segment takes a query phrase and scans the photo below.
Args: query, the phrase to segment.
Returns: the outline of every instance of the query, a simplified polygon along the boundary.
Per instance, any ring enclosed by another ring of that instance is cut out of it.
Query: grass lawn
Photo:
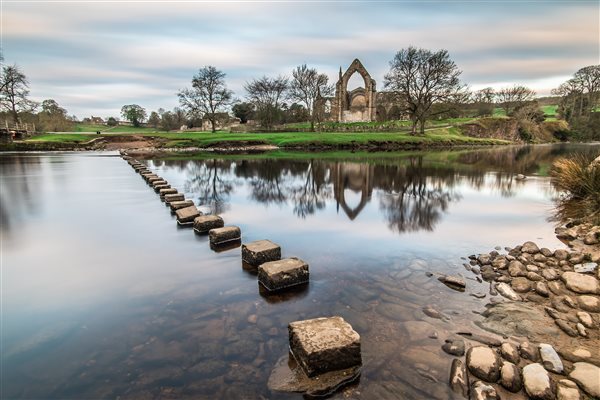
[[[434,145],[486,144],[503,143],[507,142],[499,140],[473,138],[462,135],[457,128],[452,128],[429,129],[424,136],[412,136],[405,132],[390,132],[380,133],[374,132],[362,133],[298,132],[276,133],[230,133],[218,132],[214,133],[204,132],[149,134],[144,136],[159,137],[169,139],[167,147],[205,147],[225,142],[238,142],[275,145],[280,147],[291,146],[315,146],[324,145],[329,146],[370,144],[374,142],[383,143],[387,142],[394,143]]]
[[[558,106],[559,105],[548,105],[544,106],[541,106],[541,108],[545,115],[549,117],[555,117]]]
[[[105,125],[87,124],[76,124],[75,127],[74,132],[94,132],[100,131],[103,133],[143,133],[164,132],[151,127],[143,127],[121,126],[110,127]],[[63,133],[68,133],[66,132],[60,132]]]
[[[100,136],[101,135],[92,134],[88,135],[84,134],[54,133],[49,134],[45,134],[37,136],[31,137],[25,141],[38,142],[51,142],[55,143],[68,142],[72,143],[85,142]]]

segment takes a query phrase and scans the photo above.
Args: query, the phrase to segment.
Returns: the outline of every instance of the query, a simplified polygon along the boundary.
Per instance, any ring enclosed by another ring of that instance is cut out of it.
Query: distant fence
[[[13,140],[19,140],[29,136],[35,132],[35,124],[30,124],[26,123],[22,124],[17,123],[15,124],[9,124],[8,121],[4,121],[4,123],[0,124],[0,142],[9,142]]]

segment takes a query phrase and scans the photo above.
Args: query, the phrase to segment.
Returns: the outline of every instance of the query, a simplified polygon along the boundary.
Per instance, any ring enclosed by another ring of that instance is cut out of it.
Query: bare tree
[[[290,85],[290,97],[294,100],[303,103],[308,111],[310,117],[311,131],[314,131],[315,118],[317,114],[315,111],[315,103],[320,96],[330,96],[333,92],[333,86],[328,84],[328,78],[326,74],[321,74],[314,68],[309,68],[304,64],[295,68],[292,73],[292,79]]]
[[[275,78],[269,78],[265,76],[259,79],[246,83],[244,87],[248,94],[248,100],[255,105],[258,117],[263,127],[271,128],[275,123],[280,112],[280,104],[285,98],[289,85],[289,81],[287,77],[281,75]]]
[[[398,52],[390,63],[390,70],[384,79],[384,87],[392,91],[402,100],[399,104],[409,115],[412,122],[412,135],[417,134],[417,125],[420,134],[424,134],[426,120],[435,115],[446,111],[443,106],[439,106],[432,110],[434,104],[440,105],[455,103],[464,97],[464,86],[460,82],[459,77],[462,72],[450,58],[449,53],[445,50],[440,50],[436,52],[411,46]]]
[[[514,85],[514,86],[501,89],[496,94],[498,102],[505,111],[506,115],[510,115],[517,108],[521,107],[526,103],[533,100],[536,94],[536,92],[531,89],[524,86],[518,85]]]
[[[181,106],[186,110],[191,117],[198,116],[207,118],[211,122],[212,132],[216,132],[217,114],[224,112],[226,107],[232,103],[233,96],[233,92],[227,89],[225,81],[226,74],[212,66],[205,66],[199,70],[192,80],[192,89],[182,89],[178,94]]]
[[[494,89],[491,87],[487,87],[474,92],[473,91],[472,97],[472,101],[477,107],[477,115],[493,115],[494,109],[494,100],[496,95]]]
[[[29,99],[29,83],[25,75],[15,64],[11,66],[4,66],[2,69],[2,76],[0,79],[0,104],[1,108],[9,112],[16,124],[21,123],[19,113],[32,111],[36,108],[37,104]]]

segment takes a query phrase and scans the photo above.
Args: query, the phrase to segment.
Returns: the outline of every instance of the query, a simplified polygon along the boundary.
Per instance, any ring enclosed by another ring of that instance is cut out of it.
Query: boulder
[[[505,360],[502,365],[500,373],[501,377],[500,384],[505,388],[511,392],[518,392],[522,387],[522,380],[520,374],[519,368],[514,364]]]
[[[527,272],[526,268],[520,261],[516,260],[509,262],[508,269],[509,275],[512,277],[517,277],[526,276]]]
[[[243,261],[252,266],[258,266],[266,262],[275,261],[281,259],[281,247],[278,245],[268,240],[260,240],[249,243],[242,244],[242,257]]]
[[[589,395],[593,397],[600,398],[600,367],[584,362],[577,362],[573,364],[573,369],[569,375],[569,377],[573,380]]]
[[[215,215],[202,215],[195,218],[193,227],[195,232],[202,234],[208,233],[212,229],[220,228],[224,227],[224,223],[223,219],[219,216]]]
[[[595,277],[575,272],[569,272],[564,272],[561,276],[562,281],[564,282],[567,288],[577,293],[584,294],[596,294],[600,293],[600,289],[598,281]]]
[[[511,286],[515,292],[521,293],[525,293],[530,291],[531,289],[531,285],[530,281],[526,278],[522,277],[514,278],[511,282]]]
[[[307,263],[297,258],[289,258],[281,260],[272,261],[261,264],[258,268],[258,280],[264,287],[270,291],[275,291],[290,287],[307,283],[309,280],[309,267]]]
[[[561,249],[556,249],[554,253],[554,257],[560,261],[561,260],[567,260],[569,256],[569,252],[567,250]]]
[[[543,366],[549,371],[561,374],[564,370],[563,364],[559,356],[555,350],[550,344],[540,343],[538,346]]]
[[[452,363],[450,372],[449,383],[452,391],[466,398],[468,394],[468,377],[465,366],[461,359],[455,358]]]
[[[522,371],[523,377],[523,382],[526,392],[530,398],[538,400],[554,400],[554,395],[549,374],[540,363],[534,363],[525,366]]]
[[[466,360],[468,369],[474,376],[487,382],[497,382],[500,377],[500,373],[501,361],[496,352],[487,346],[476,346],[468,349]]]
[[[534,288],[535,292],[544,297],[549,297],[549,291],[547,285],[543,282],[536,282],[534,286]]]
[[[319,318],[308,320],[291,322],[288,327],[290,350],[306,374],[310,377],[326,372],[350,368],[361,364],[361,348],[360,335],[340,316],[325,318]]]
[[[534,242],[528,241],[524,243],[521,249],[521,252],[531,254],[535,254],[540,252],[540,250],[537,245]]]
[[[483,253],[485,254],[480,254],[477,258],[478,263],[481,265],[487,265],[491,264],[492,258],[489,254],[487,254]]]

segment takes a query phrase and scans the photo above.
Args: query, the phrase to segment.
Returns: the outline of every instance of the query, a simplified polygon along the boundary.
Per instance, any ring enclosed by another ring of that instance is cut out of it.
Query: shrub
[[[560,158],[554,162],[551,170],[551,174],[555,187],[563,193],[558,201],[558,215],[560,219],[574,218],[579,219],[586,220],[595,224],[600,224],[600,166],[598,162],[591,164],[591,158],[583,155],[578,155],[568,158]]]

